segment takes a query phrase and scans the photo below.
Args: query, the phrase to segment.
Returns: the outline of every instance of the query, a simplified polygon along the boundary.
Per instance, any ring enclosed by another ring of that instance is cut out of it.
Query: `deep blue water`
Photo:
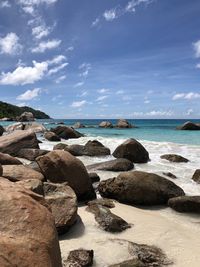
[[[176,126],[181,125],[188,120],[168,120],[154,119],[144,120],[140,119],[136,120],[127,120],[131,123],[139,127],[138,128],[128,129],[104,129],[97,127],[102,120],[97,120],[89,119],[91,120],[82,119],[84,120],[70,119],[67,120],[63,119],[58,120],[39,120],[39,122],[44,123],[47,128],[56,127],[56,123],[63,122],[67,125],[72,126],[78,121],[85,125],[87,127],[77,130],[89,136],[97,136],[119,138],[128,138],[132,137],[140,140],[144,140],[162,142],[172,142],[176,143],[187,144],[200,145],[200,131],[184,131],[176,130]],[[108,120],[114,124],[118,121],[109,119]],[[196,122],[200,122],[200,120],[190,120]],[[1,124],[5,126],[7,123],[1,122]],[[108,119],[102,119],[106,121]]]

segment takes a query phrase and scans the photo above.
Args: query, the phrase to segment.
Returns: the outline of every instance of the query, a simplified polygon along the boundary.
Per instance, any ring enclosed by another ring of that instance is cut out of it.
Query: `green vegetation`
[[[46,114],[43,112],[39,110],[36,110],[32,108],[26,106],[24,107],[20,107],[10,104],[3,102],[0,101],[0,118],[8,117],[9,118],[16,118],[16,116],[20,116],[23,112],[32,112],[33,114],[36,119],[49,119],[50,117]]]

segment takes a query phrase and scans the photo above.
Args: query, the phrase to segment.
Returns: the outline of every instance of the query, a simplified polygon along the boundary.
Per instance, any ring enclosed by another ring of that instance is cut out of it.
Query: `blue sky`
[[[44,111],[54,118],[167,118],[200,118],[200,0],[61,0],[0,0],[0,100],[21,106],[27,105]]]

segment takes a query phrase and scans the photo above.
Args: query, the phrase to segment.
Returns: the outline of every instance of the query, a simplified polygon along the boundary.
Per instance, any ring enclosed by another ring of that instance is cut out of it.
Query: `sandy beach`
[[[95,221],[93,214],[90,213],[85,210],[85,206],[79,207],[78,212],[81,219],[66,235],[61,238],[60,245],[63,258],[68,255],[69,251],[78,248],[93,249],[95,262],[93,266],[100,267],[105,267],[131,258],[126,245],[116,245],[108,240],[113,239],[123,239],[138,243],[158,246],[166,253],[169,259],[174,263],[170,266],[183,267],[200,267],[200,262],[199,253],[200,241],[198,237],[200,229],[200,217],[195,215],[183,215],[175,212],[168,208],[163,208],[143,209],[125,205],[115,202],[116,207],[111,211],[121,217],[131,224],[134,224],[131,228],[119,234],[111,234],[100,229]]]

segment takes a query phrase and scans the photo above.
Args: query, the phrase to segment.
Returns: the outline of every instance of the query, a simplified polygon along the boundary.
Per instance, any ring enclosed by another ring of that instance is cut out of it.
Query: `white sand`
[[[69,251],[78,248],[93,249],[95,261],[94,266],[105,267],[110,265],[130,258],[127,246],[114,244],[109,240],[114,238],[121,239],[125,239],[133,242],[146,244],[149,245],[155,245],[161,248],[174,263],[172,266],[181,267],[200,267],[200,216],[188,215],[177,213],[169,208],[153,210],[147,209],[141,209],[122,204],[116,203],[116,207],[111,211],[135,226],[119,234],[111,234],[100,229],[95,221],[93,214],[85,211],[85,207],[80,207],[79,212],[82,222],[77,223],[62,239],[60,243],[63,258],[68,256]]]

